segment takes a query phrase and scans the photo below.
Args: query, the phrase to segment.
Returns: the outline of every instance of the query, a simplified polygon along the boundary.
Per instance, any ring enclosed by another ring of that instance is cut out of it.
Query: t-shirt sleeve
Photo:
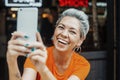
[[[35,67],[29,58],[27,58],[24,64],[24,68],[31,68],[35,70],[37,69]]]
[[[76,62],[75,66],[76,64],[76,67],[74,69],[73,75],[75,75],[81,79],[79,80],[85,80],[85,79],[87,76],[90,70],[90,65],[88,61],[84,58],[83,57],[80,61]]]

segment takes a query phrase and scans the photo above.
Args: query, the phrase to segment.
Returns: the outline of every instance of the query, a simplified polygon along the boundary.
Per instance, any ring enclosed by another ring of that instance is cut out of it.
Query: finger
[[[19,37],[23,38],[27,38],[29,37],[22,32],[21,32],[16,31],[12,33],[11,41],[12,40],[13,40]]]
[[[10,40],[12,40],[16,39],[16,36],[12,35],[17,31],[13,31],[15,32],[11,33],[12,36]]]
[[[17,40],[12,40],[8,42],[8,46],[11,45],[12,45],[16,46],[17,49],[17,46],[23,46],[21,47],[30,48],[28,47],[30,43],[29,43],[26,41],[15,39]]]
[[[28,47],[30,48],[34,48],[44,50],[47,48],[41,43],[39,42],[35,42],[33,43],[32,41],[31,43],[27,43],[29,44]]]
[[[40,64],[40,63],[45,64],[46,62],[46,60],[44,59],[45,58],[37,55],[35,55],[30,57],[29,57],[33,63],[34,64],[36,65],[36,62]]]
[[[33,51],[29,54],[30,58],[32,56],[38,55],[44,57],[48,56],[47,55],[47,51],[43,51],[39,49],[38,49],[34,51]]]
[[[10,45],[8,48],[11,50],[23,53],[30,53],[32,51],[30,49],[23,46]]]
[[[28,42],[23,40],[15,39],[16,40],[12,40],[7,43],[11,45],[16,45],[25,46],[26,44],[30,44]]]
[[[39,32],[36,33],[37,39],[38,42],[42,42],[43,45],[43,42],[41,36]]]
[[[14,56],[24,56],[29,53],[24,53],[17,51],[13,50],[9,50],[8,53],[9,55]]]
[[[35,64],[36,66],[36,62],[39,63],[45,64],[47,59],[47,56],[44,56],[46,57],[39,55],[41,54],[36,54],[30,55],[30,53],[28,57],[30,58],[34,65]]]

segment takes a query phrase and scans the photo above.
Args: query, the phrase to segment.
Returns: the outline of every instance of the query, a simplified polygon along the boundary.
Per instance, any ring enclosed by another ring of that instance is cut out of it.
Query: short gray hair
[[[81,25],[80,29],[81,33],[80,31],[81,35],[79,36],[83,37],[87,37],[86,36],[89,30],[89,25],[88,16],[82,11],[74,8],[70,8],[66,10],[60,15],[60,16],[56,24],[57,24],[61,21],[63,17],[68,16],[74,17],[78,19],[79,20]]]

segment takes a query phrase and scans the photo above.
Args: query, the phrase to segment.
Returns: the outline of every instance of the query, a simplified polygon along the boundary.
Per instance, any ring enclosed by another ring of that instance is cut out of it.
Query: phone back
[[[29,38],[27,39],[30,41],[36,41],[36,35],[38,23],[38,9],[36,8],[20,8],[18,9],[17,20],[17,31],[25,33]]]

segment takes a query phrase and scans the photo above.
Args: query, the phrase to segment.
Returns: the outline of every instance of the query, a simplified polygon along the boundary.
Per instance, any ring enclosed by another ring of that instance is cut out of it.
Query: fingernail
[[[34,47],[32,48],[31,49],[32,52],[36,50],[35,49]]]
[[[25,35],[24,38],[28,39],[29,37]]]
[[[26,47],[27,47],[30,45],[28,44],[23,45]]]

